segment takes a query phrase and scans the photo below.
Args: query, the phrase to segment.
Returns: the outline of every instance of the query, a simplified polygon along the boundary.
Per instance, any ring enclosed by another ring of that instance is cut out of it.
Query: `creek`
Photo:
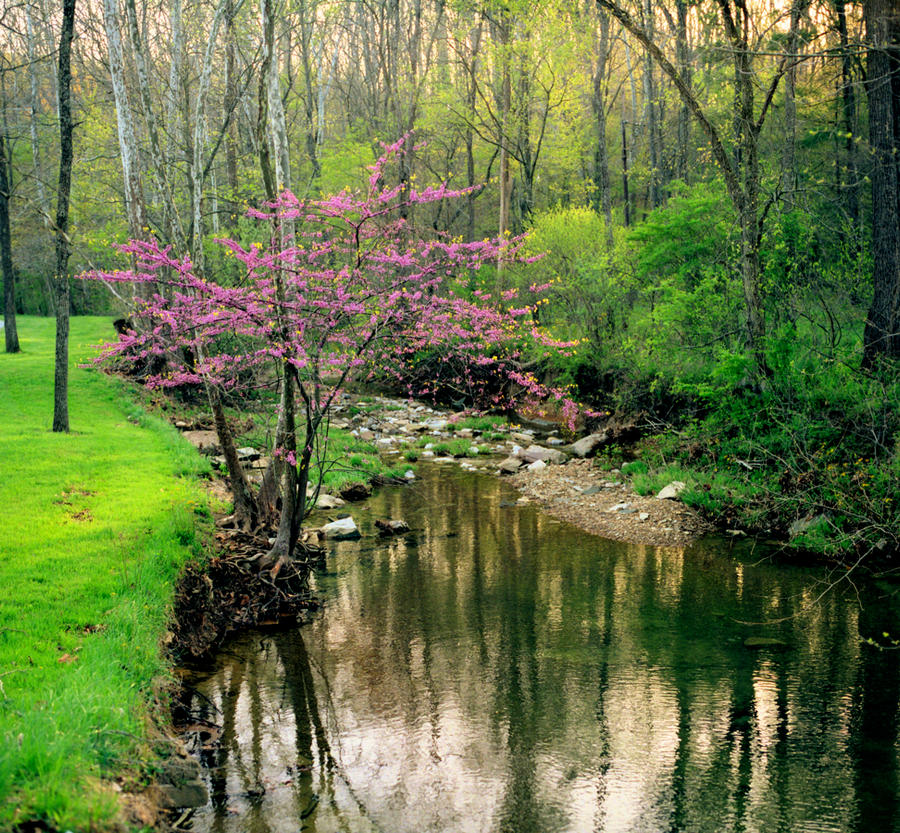
[[[444,465],[422,465],[412,486],[384,488],[365,505],[348,506],[366,536],[361,541],[330,543],[326,569],[314,578],[323,609],[302,629],[244,634],[218,653],[211,667],[191,672],[192,711],[218,725],[199,750],[212,801],[192,818],[198,833],[286,833],[290,831],[377,833],[726,833],[730,831],[880,833],[900,830],[898,795],[900,651],[875,649],[864,640],[897,631],[897,608],[886,584],[853,585],[819,568],[777,565],[752,545],[710,540],[682,549],[627,545],[592,537],[529,506],[515,505],[516,494],[499,479]],[[372,522],[385,517],[406,519],[413,531],[401,537],[380,540]]]

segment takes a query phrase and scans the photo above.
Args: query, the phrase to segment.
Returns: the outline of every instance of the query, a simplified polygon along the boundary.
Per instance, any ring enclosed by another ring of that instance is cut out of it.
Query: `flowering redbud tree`
[[[522,239],[465,243],[442,235],[420,238],[404,219],[410,208],[464,195],[443,185],[418,191],[385,186],[386,170],[404,143],[391,144],[373,167],[364,195],[345,191],[324,199],[299,201],[291,192],[249,215],[271,227],[271,244],[243,246],[230,239],[217,241],[241,265],[242,277],[227,287],[195,269],[190,260],[153,241],[133,242],[121,248],[137,264],[133,270],[114,273],[90,273],[84,277],[149,284],[155,292],[138,312],[147,326],[107,345],[103,355],[145,365],[153,357],[165,358],[165,369],[147,379],[150,386],[202,385],[210,399],[235,498],[235,517],[250,528],[258,521],[260,496],[253,493],[240,468],[220,405],[222,392],[240,393],[249,378],[278,378],[280,387],[280,412],[270,457],[281,470],[281,506],[275,543],[260,565],[276,570],[292,558],[308,503],[307,494],[316,449],[326,442],[329,411],[347,382],[380,375],[404,379],[404,364],[422,350],[465,357],[459,367],[503,369],[525,397],[558,399],[563,413],[574,422],[576,407],[561,391],[546,388],[521,368],[520,358],[536,351],[567,350],[571,345],[555,341],[533,325],[532,312],[542,287],[532,287],[524,301],[514,290],[498,298],[467,288],[473,271],[499,260],[516,260]],[[427,390],[409,389],[411,395],[428,394]]]

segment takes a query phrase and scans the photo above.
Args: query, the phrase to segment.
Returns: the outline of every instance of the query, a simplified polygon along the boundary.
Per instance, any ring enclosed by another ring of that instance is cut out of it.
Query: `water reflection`
[[[196,817],[195,831],[369,831],[578,832],[898,831],[898,701],[900,694],[897,654],[864,646],[859,637],[891,630],[895,615],[882,593],[862,600],[833,592],[821,598],[822,572],[774,567],[701,547],[685,551],[621,545],[588,537],[527,507],[511,507],[502,483],[436,468],[410,488],[387,491],[362,515],[404,517],[414,529],[404,539],[338,544],[318,585],[326,608],[312,625],[295,632],[246,637],[221,654],[216,670],[200,678],[194,706],[222,727],[220,742],[206,752],[213,803]],[[748,636],[776,637],[789,648],[750,650],[743,645]]]

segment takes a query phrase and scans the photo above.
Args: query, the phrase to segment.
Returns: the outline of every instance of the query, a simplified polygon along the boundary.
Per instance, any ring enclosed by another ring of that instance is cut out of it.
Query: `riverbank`
[[[173,746],[152,728],[152,717],[165,715],[157,699],[170,674],[162,649],[171,610],[173,587],[185,564],[201,555],[211,525],[207,501],[197,477],[210,469],[173,427],[135,407],[123,381],[77,366],[93,353],[91,347],[114,334],[108,318],[73,318],[71,324],[70,410],[71,434],[51,434],[53,379],[54,320],[19,317],[20,354],[0,356],[0,585],[5,589],[0,598],[0,829],[114,830],[127,825],[121,795],[141,788]]]
[[[593,534],[618,541],[658,546],[685,546],[713,529],[713,525],[679,499],[663,499],[637,490],[628,469],[634,465],[604,453],[599,460],[593,457],[598,448],[588,450],[591,460],[577,455],[586,453],[582,447],[569,444],[557,427],[549,423],[536,427],[512,423],[501,417],[442,411],[422,403],[381,396],[351,396],[335,408],[333,427],[349,436],[351,442],[368,444],[370,453],[381,452],[386,466],[397,468],[398,461],[426,461],[506,477],[523,494],[521,501],[533,502],[552,515]]]

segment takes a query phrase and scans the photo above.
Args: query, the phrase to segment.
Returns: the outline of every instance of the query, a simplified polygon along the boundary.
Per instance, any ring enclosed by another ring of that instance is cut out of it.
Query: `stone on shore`
[[[679,497],[686,487],[686,483],[679,481],[672,481],[657,494],[656,498],[660,500],[669,499],[669,500],[678,499]]]
[[[503,460],[498,466],[498,468],[501,474],[512,474],[519,470],[524,464],[523,460],[518,457],[512,456]]]
[[[570,449],[573,455],[580,458],[587,458],[596,454],[597,449],[603,445],[608,441],[608,435],[604,432],[600,433],[594,433],[580,439],[571,445]]]
[[[528,464],[540,460],[546,463],[561,464],[567,460],[566,454],[556,449],[551,449],[536,445],[531,445],[519,454]]]

